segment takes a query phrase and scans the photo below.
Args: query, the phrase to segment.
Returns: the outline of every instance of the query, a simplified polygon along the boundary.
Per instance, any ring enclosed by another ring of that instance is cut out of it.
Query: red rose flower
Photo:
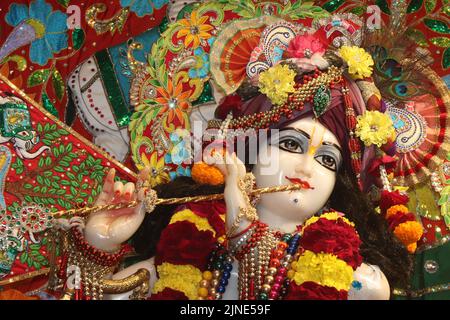
[[[188,300],[188,297],[185,296],[185,294],[179,291],[174,290],[170,288],[165,288],[164,290],[158,293],[154,294],[152,294],[148,300]]]
[[[390,191],[383,190],[381,195],[380,206],[381,212],[384,216],[385,215],[387,210],[391,207],[397,205],[405,205],[409,202],[409,197],[406,195],[401,194],[398,190],[393,192],[388,192]]]
[[[338,290],[335,288],[323,286],[318,284],[314,282],[305,282],[298,286],[292,281],[289,286],[287,295],[285,296],[285,300],[347,300],[348,296],[348,292],[345,290]]]
[[[154,264],[159,265],[163,262],[179,265],[184,265],[189,264],[195,266],[201,270],[205,269],[210,254],[213,250],[216,242],[211,231],[199,231],[192,222],[185,221],[182,221],[171,224],[165,228],[162,233],[157,247],[157,251]]]
[[[362,258],[359,252],[359,248],[361,244],[359,237],[354,228],[349,225],[341,219],[335,220],[329,220],[325,218],[322,218],[305,228],[299,245],[304,249],[317,253],[328,253],[336,256],[347,263],[355,270],[362,262]]]
[[[238,117],[240,114],[243,103],[243,102],[242,98],[238,95],[237,94],[233,94],[225,97],[225,98],[222,102],[217,108],[215,112],[215,116],[216,118],[224,120],[231,111],[233,115],[233,117]]]

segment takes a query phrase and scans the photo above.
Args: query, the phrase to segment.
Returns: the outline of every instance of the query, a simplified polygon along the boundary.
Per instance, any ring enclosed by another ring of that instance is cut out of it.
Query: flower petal
[[[156,0],[152,1],[155,8],[158,9],[162,8],[164,5],[168,3],[168,0]]]
[[[204,32],[206,32],[214,29],[214,27],[210,25],[204,24],[203,24],[198,27],[199,29],[199,31]]]
[[[190,34],[190,30],[188,29],[182,29],[177,32],[177,37],[182,37],[187,35]]]
[[[10,6],[10,11],[6,14],[5,19],[8,24],[13,26],[17,26],[18,24],[24,20],[28,19],[29,17],[28,7],[26,5],[22,4],[17,4],[15,3]]]
[[[150,15],[153,14],[153,8],[151,4],[146,0],[137,0],[130,6],[131,11],[135,12],[135,13],[138,17],[142,17],[146,15]]]
[[[134,0],[120,0],[120,3],[122,7],[129,7],[133,1],[136,1]]]
[[[52,6],[49,4],[44,1],[46,0],[36,0],[30,4],[30,8],[29,11],[30,17],[39,20],[47,26],[47,19],[51,13],[52,11]]]
[[[34,63],[36,63],[42,66],[46,65],[49,59],[53,57],[50,46],[49,46],[44,38],[33,41],[30,48],[30,60]]]
[[[65,32],[68,30],[67,26],[67,22],[68,16],[64,13],[58,10],[51,13],[47,20],[46,25],[46,32],[49,33],[58,33]]]
[[[201,26],[202,25],[207,21],[208,17],[209,16],[205,16],[201,17],[197,22],[197,25]]]
[[[50,46],[53,52],[57,53],[64,49],[66,49],[68,45],[68,37],[66,33],[55,33],[53,34],[46,34],[45,38]]]

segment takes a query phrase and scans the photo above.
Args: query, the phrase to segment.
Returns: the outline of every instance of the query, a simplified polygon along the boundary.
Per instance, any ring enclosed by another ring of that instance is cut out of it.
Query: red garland
[[[211,231],[199,231],[193,223],[186,221],[180,221],[169,225],[164,229],[161,235],[160,240],[157,246],[157,252],[154,264],[159,265],[165,262],[178,265],[184,265],[189,264],[201,270],[204,270],[207,264],[210,253],[214,250],[216,242]]]
[[[398,190],[393,192],[388,192],[390,191],[383,190],[381,195],[380,206],[381,212],[384,216],[385,215],[387,210],[391,207],[397,205],[405,205],[407,204],[409,200],[408,196],[401,194]]]
[[[155,294],[152,294],[148,300],[189,300],[184,293],[174,290],[170,288],[165,288],[164,290]]]
[[[348,264],[355,270],[362,262],[362,258],[359,252],[359,248],[361,244],[361,240],[353,227],[348,224],[341,219],[335,220],[329,220],[325,218],[320,218],[318,221],[305,228],[302,237],[300,241],[300,245],[304,250],[308,250],[317,253],[327,253],[336,255],[340,259],[344,261]]]
[[[397,213],[391,216],[387,219],[387,221],[389,225],[389,229],[393,231],[399,225],[405,222],[412,221],[416,221],[414,214],[410,213],[397,212]]]
[[[285,297],[285,300],[348,300],[348,292],[345,290],[337,290],[336,288],[324,286],[318,284],[314,282],[304,282],[299,286],[292,280],[289,288],[288,293]]]

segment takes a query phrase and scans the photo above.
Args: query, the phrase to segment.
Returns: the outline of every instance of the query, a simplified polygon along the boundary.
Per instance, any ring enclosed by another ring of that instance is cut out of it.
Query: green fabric
[[[450,284],[450,242],[448,242],[441,246],[421,252],[415,255],[414,274],[412,280],[412,286],[411,290],[415,291],[442,285]],[[409,299],[418,300],[450,300],[450,291],[449,289],[443,291],[426,293],[420,297]],[[439,269],[434,273],[430,273],[425,270],[424,266],[427,260],[432,260],[438,263]],[[404,300],[407,297],[394,296],[394,299]]]

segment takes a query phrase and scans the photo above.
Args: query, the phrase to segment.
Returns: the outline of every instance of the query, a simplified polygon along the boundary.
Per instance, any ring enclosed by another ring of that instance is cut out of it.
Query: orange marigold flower
[[[191,172],[191,176],[194,181],[200,184],[215,185],[219,185],[224,183],[224,177],[221,171],[217,168],[213,166],[207,164],[203,162],[198,162],[193,165]]]
[[[406,246],[416,242],[421,238],[423,234],[423,230],[422,226],[419,222],[415,221],[408,221],[403,223],[402,223],[395,228],[394,233],[397,238]]]
[[[406,247],[409,253],[413,254],[413,252],[414,254],[417,248],[417,243],[412,243],[410,244]]]
[[[402,205],[396,205],[389,208],[386,213],[386,219],[398,213],[399,212],[405,213],[405,214],[409,212],[409,210],[406,206]]]

